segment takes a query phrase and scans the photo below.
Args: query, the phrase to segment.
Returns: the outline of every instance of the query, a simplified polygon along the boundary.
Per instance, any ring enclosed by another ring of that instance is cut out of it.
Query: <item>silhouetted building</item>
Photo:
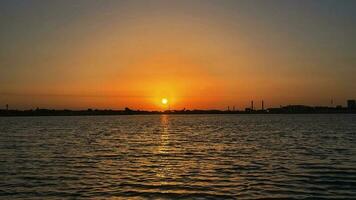
[[[250,108],[245,108],[245,112],[247,113],[251,113],[253,110]]]
[[[347,105],[348,109],[356,109],[356,100],[347,100]]]
[[[251,101],[251,110],[254,110],[254,103],[255,102]]]
[[[315,113],[316,111],[317,110],[313,107],[302,105],[289,105],[287,106],[286,106],[278,108],[269,108],[268,111],[270,113]]]
[[[131,108],[126,107],[125,108],[124,112],[127,113],[132,113],[134,111],[130,109]]]
[[[264,110],[264,102],[263,99],[261,104],[263,104],[261,106],[261,110]]]

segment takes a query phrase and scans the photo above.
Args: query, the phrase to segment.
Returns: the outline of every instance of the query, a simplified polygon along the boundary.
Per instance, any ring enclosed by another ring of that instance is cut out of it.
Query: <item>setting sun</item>
[[[162,98],[161,103],[165,105],[169,104],[168,103],[168,99],[166,98]]]

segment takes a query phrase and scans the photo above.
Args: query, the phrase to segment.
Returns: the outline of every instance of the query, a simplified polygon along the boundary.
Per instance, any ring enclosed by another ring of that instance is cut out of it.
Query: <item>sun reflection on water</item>
[[[169,142],[170,138],[169,127],[169,116],[167,115],[161,115],[160,119],[161,127],[160,136],[160,140],[158,146],[157,153],[159,156],[159,163],[160,167],[157,171],[157,172],[156,176],[160,178],[161,179],[160,184],[163,185],[169,184],[163,179],[167,178],[172,171],[171,165],[169,157],[170,149]]]
[[[162,115],[160,119],[161,123],[162,131],[160,133],[160,144],[158,148],[158,152],[162,154],[168,153],[169,147],[168,148],[169,140],[169,130],[168,132],[169,126],[169,116],[167,115]]]

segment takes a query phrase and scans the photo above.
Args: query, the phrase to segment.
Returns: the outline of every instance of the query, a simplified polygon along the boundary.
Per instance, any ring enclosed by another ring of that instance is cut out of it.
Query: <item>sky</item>
[[[168,98],[170,109],[224,109],[228,106],[243,109],[253,100],[258,104],[261,100],[265,100],[265,107],[277,107],[290,104],[323,105],[329,106],[332,98],[335,104],[344,105],[347,99],[356,98],[356,0],[267,0],[247,0],[243,1],[233,0],[155,0],[100,1],[86,0],[53,0],[49,1],[33,0],[0,0],[0,108],[9,103],[10,108],[23,109],[39,108],[68,109],[81,109],[92,108],[121,109],[127,107],[135,109],[155,110],[168,109],[161,104],[161,98]]]

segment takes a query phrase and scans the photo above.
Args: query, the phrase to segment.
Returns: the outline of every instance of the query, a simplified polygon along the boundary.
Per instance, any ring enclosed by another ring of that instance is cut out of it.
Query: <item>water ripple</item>
[[[0,118],[0,199],[151,199],[319,199],[350,199],[356,196],[356,115],[180,115],[174,116],[156,115],[152,116],[41,117],[26,117]]]

